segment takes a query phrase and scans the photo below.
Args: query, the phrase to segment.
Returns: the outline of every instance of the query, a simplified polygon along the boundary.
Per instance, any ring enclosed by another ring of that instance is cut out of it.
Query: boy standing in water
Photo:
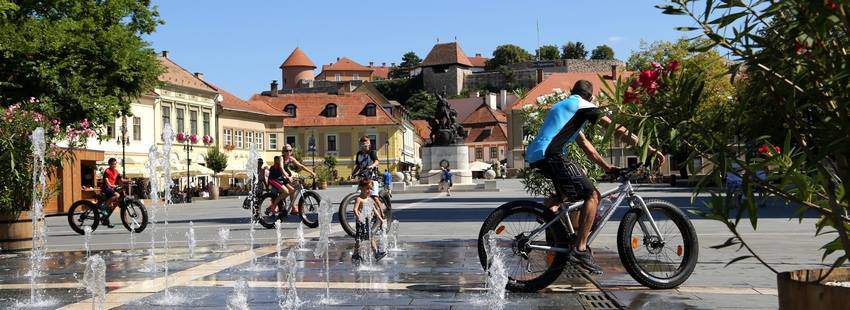
[[[378,250],[376,240],[370,238],[370,222],[366,219],[360,220],[364,217],[363,210],[364,204],[371,200],[370,198],[372,191],[372,181],[364,178],[359,183],[360,195],[355,198],[355,204],[354,209],[356,225],[355,242],[354,252],[352,255],[352,263],[357,264],[362,260],[360,253],[361,242],[363,241],[370,240],[372,252],[374,253],[375,261],[379,261],[386,256],[386,252]],[[375,211],[374,206],[371,213],[373,217],[377,217],[382,223],[384,220],[381,213]]]

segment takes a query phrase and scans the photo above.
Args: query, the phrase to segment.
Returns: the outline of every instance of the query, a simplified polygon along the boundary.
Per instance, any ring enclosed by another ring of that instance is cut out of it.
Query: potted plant
[[[207,167],[215,172],[216,178],[215,176],[216,181],[213,185],[209,190],[210,194],[210,199],[218,199],[219,195],[218,174],[226,168],[227,164],[227,155],[222,152],[216,147],[211,147],[207,152],[205,156],[205,160]],[[208,136],[204,136],[206,141]]]
[[[319,165],[315,167],[315,171],[317,178],[317,182],[319,182],[319,189],[325,189],[328,187],[328,183],[332,177],[332,172],[328,166],[324,165]]]
[[[714,248],[736,247],[746,253],[731,260],[729,264],[753,258],[777,275],[780,309],[836,309],[846,307],[850,300],[850,272],[845,266],[850,253],[850,220],[846,215],[850,205],[850,143],[846,143],[850,126],[848,103],[850,92],[846,68],[850,67],[845,47],[850,45],[850,4],[845,1],[772,1],[752,6],[742,1],[720,1],[697,5],[692,0],[678,0],[660,7],[664,14],[683,15],[692,19],[693,25],[679,28],[684,31],[698,31],[703,38],[692,47],[692,51],[726,50],[733,58],[727,74],[736,82],[736,93],[707,107],[700,106],[701,98],[712,95],[707,74],[701,74],[698,68],[683,66],[676,74],[670,65],[642,70],[636,81],[618,81],[617,85],[606,90],[606,97],[614,111],[615,121],[638,133],[642,140],[676,140],[688,149],[689,159],[698,157],[711,163],[694,191],[711,194],[706,211],[696,212],[702,217],[719,221],[731,231],[732,237]],[[799,209],[795,214],[814,212],[820,216],[814,227],[818,235],[828,234],[835,237],[823,246],[819,257],[832,267],[824,269],[781,271],[770,264],[749,245],[737,228],[742,219],[756,230],[759,217],[756,191]],[[740,190],[713,190],[706,184],[717,183],[730,176],[741,179]]]

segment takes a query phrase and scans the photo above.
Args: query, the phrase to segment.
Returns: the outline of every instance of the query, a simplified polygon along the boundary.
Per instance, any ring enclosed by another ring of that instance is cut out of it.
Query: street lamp
[[[385,143],[386,163],[387,161],[386,168],[388,171],[390,168],[389,148],[389,134]]]
[[[127,121],[126,114],[122,111],[122,120],[121,137],[119,141],[122,147],[122,167],[121,176],[123,179],[126,175],[126,145],[128,144],[127,137]],[[132,194],[131,190],[128,187],[126,192]]]
[[[186,202],[191,204],[192,200],[192,194],[190,190],[190,166],[191,162],[190,153],[193,149],[193,147],[191,143],[191,139],[187,137],[185,140],[184,149],[186,152],[187,168],[186,173],[187,171],[187,185],[186,189],[187,195]]]
[[[308,140],[308,151],[310,151],[312,156],[312,160],[311,165],[314,171],[315,171],[315,160],[316,142],[313,133],[311,133],[311,135]],[[316,180],[314,180],[312,187],[313,190],[316,190],[317,188]]]

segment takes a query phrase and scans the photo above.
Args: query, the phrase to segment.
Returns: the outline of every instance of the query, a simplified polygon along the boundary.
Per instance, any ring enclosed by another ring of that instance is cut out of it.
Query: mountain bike
[[[696,266],[698,255],[698,239],[692,224],[680,208],[666,201],[658,200],[646,200],[635,194],[631,182],[631,175],[639,166],[615,170],[611,174],[621,184],[616,188],[602,193],[597,221],[587,242],[589,246],[624,200],[628,202],[626,213],[620,222],[616,240],[620,261],[631,276],[644,286],[655,289],[666,289],[675,288],[688,279]],[[546,287],[556,280],[568,263],[568,255],[578,240],[568,213],[583,207],[584,203],[580,201],[568,205],[563,203],[557,215],[539,202],[527,200],[507,202],[489,214],[481,228],[478,239],[478,252],[480,261],[485,270],[489,266],[484,240],[487,232],[494,231],[497,238],[496,244],[503,255],[509,279],[507,289],[520,292],[534,292]]]
[[[338,212],[338,217],[340,224],[345,232],[351,237],[355,237],[356,232],[354,224],[356,223],[354,208],[356,197],[360,195],[360,191],[355,184],[353,192],[347,195],[340,201]],[[389,231],[392,221],[392,217],[391,196],[387,190],[379,186],[379,196],[381,203],[383,206],[383,212],[387,227],[385,227],[386,231]]]
[[[318,227],[318,210],[322,197],[316,192],[306,188],[303,176],[294,178],[293,186],[296,192],[295,201],[298,201],[298,209],[301,222],[306,226],[310,228],[314,228]],[[277,195],[270,192],[266,192],[257,200],[255,216],[258,217],[258,222],[267,229],[271,229],[275,228],[275,221],[279,220],[284,221],[290,213],[292,206],[292,202],[286,203],[290,195],[288,195],[279,201],[277,208],[278,212],[272,214],[272,203]]]
[[[129,231],[133,230],[136,234],[144,231],[148,223],[148,217],[147,210],[142,202],[129,194],[121,187],[115,190],[121,193],[121,197],[113,203],[114,207],[110,210],[102,203],[109,197],[99,194],[95,202],[86,199],[77,201],[72,204],[68,212],[68,221],[71,228],[80,235],[85,235],[84,227],[89,226],[93,232],[101,224],[102,211],[106,210],[106,219],[117,209],[120,209],[120,216],[123,226]]]

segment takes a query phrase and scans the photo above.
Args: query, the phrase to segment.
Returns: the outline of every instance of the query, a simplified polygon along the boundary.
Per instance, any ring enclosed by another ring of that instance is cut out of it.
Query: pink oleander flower
[[[638,95],[635,93],[630,91],[626,91],[625,94],[624,99],[624,103],[639,103]]]
[[[642,70],[640,73],[639,78],[638,78],[640,83],[644,88],[648,88],[649,86],[657,81],[659,77],[659,72],[654,70]]]
[[[651,65],[654,70],[658,70],[663,68],[662,67],[659,63],[655,62],[652,62]]]
[[[672,72],[677,70],[679,66],[680,65],[678,61],[674,60],[673,60],[668,63],[667,69]]]
[[[85,118],[81,123],[81,127],[84,129],[88,129],[90,125],[90,124],[87,118]]]

